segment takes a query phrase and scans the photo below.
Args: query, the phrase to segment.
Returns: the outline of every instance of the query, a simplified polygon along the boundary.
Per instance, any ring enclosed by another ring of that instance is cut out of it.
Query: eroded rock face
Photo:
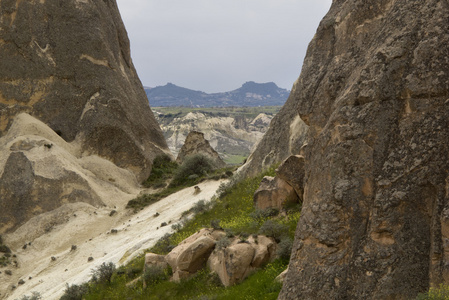
[[[152,159],[156,156],[168,151],[163,135],[150,109],[144,90],[132,64],[128,37],[120,16],[115,0],[69,1],[45,0],[47,1],[2,1],[0,5],[0,122],[0,136],[5,134],[17,113],[26,112],[44,122],[68,142],[79,140],[82,152],[86,155],[96,154],[110,160],[120,167],[131,169],[140,179],[144,179],[150,174]]]
[[[287,204],[299,202],[299,198],[294,188],[282,179],[278,177],[265,176],[262,180],[260,185],[254,194],[254,203],[257,209],[263,210],[269,208],[275,208],[280,210],[284,208]]]
[[[309,125],[308,145],[305,151],[305,182],[303,207],[295,238],[289,269],[279,299],[411,299],[431,286],[449,282],[449,172],[449,63],[447,59],[449,51],[449,4],[443,1],[346,0],[333,2],[330,11],[322,21],[310,45],[297,86],[297,106],[302,119]]]
[[[301,202],[302,202],[303,198],[304,188],[304,178],[305,174],[304,167],[305,161],[303,156],[299,155],[292,155],[282,162],[280,166],[276,170],[276,176],[283,180],[293,187],[295,191]]]
[[[255,176],[272,165],[281,162],[289,156],[298,154],[307,137],[308,126],[301,119],[297,111],[298,105],[296,98],[299,92],[297,88],[298,83],[295,83],[287,101],[277,115],[272,119],[268,130],[256,146],[248,158],[246,163],[241,168],[239,172],[242,176],[249,177]]]
[[[193,155],[200,154],[208,157],[214,162],[217,167],[223,167],[226,165],[223,160],[219,157],[218,153],[211,147],[208,141],[204,138],[204,134],[200,132],[195,131],[191,131],[187,137],[177,157],[176,161],[181,164],[187,156],[191,156]]]

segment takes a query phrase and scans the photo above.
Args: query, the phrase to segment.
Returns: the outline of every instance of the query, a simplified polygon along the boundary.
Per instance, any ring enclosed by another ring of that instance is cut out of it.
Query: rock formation
[[[152,161],[156,155],[167,152],[167,147],[160,129],[149,107],[145,92],[132,64],[128,37],[120,16],[115,0],[102,1],[98,0],[87,1],[73,0],[64,1],[49,0],[45,1],[2,1],[0,5],[0,113],[0,136],[6,133],[18,113],[25,112],[47,124],[67,142],[77,141],[83,155],[95,154],[110,160],[120,167],[132,170],[142,180],[150,174]]]
[[[296,233],[289,269],[279,299],[411,299],[431,286],[449,282],[449,130],[449,21],[449,3],[436,0],[413,1],[401,0],[336,0],[321,23],[309,47],[300,77],[296,84],[294,98],[301,117],[309,127],[308,145],[304,152],[305,160],[304,199],[301,217]]]
[[[254,194],[254,203],[256,208],[262,210],[270,208],[281,210],[289,204],[297,203],[299,202],[299,198],[295,190],[292,186],[282,179],[278,177],[265,176],[262,180],[260,185]]]
[[[185,142],[180,151],[176,160],[180,165],[184,161],[186,157],[191,156],[196,154],[200,154],[206,156],[212,160],[217,167],[223,167],[226,165],[215,150],[211,147],[208,141],[204,138],[204,134],[196,131],[192,131],[186,138]]]
[[[268,130],[263,137],[258,143],[248,158],[246,164],[241,167],[240,174],[247,177],[254,176],[276,163],[279,163],[291,155],[298,154],[301,147],[305,141],[308,128],[297,113],[298,105],[296,98],[299,92],[297,88],[298,83],[295,83],[287,101],[280,111],[272,120]]]

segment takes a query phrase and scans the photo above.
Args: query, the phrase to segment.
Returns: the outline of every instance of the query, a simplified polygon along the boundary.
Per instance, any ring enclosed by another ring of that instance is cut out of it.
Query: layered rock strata
[[[342,0],[333,2],[331,9],[322,21],[309,47],[298,83],[295,99],[301,117],[309,127],[308,145],[304,152],[305,160],[304,199],[301,217],[296,233],[289,269],[279,299],[411,299],[431,286],[449,282],[449,144],[449,21],[449,4],[444,1],[431,0],[417,1],[395,0]]]

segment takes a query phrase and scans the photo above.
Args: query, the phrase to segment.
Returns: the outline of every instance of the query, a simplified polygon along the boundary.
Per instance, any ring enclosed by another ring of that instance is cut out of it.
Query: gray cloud
[[[168,82],[189,88],[209,92],[219,92],[237,88],[246,81],[266,82],[272,81],[289,90],[299,74],[307,46],[313,36],[320,21],[330,7],[332,0],[149,0],[117,0],[131,43],[131,49],[134,64],[144,85],[152,86],[163,85]]]

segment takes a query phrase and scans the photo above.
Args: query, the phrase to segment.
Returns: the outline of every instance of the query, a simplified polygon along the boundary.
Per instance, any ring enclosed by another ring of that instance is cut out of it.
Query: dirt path
[[[10,268],[13,273],[12,277],[1,273],[0,288],[0,299],[19,299],[24,295],[30,295],[32,291],[38,291],[45,300],[58,299],[63,294],[66,284],[80,284],[90,279],[91,275],[91,270],[105,262],[112,262],[118,265],[124,264],[147,248],[153,246],[157,240],[165,234],[172,231],[171,225],[179,221],[182,213],[190,208],[199,200],[210,200],[222,181],[210,181],[198,185],[202,191],[194,196],[194,187],[188,188],[167,197],[135,214],[121,208],[117,214],[110,216],[111,209],[106,207],[98,209],[86,204],[70,204],[47,217],[55,218],[59,223],[43,235],[31,240],[34,225],[31,223],[6,238],[13,252],[17,254],[18,268]],[[171,223],[167,226],[160,227],[162,222]],[[22,285],[18,285],[20,278],[26,282]],[[118,233],[110,233],[113,228]],[[26,249],[22,249],[24,244],[28,244]],[[72,250],[72,245],[76,246],[76,250]],[[130,199],[136,195],[129,195]],[[93,260],[88,262],[90,256]],[[160,215],[154,216],[156,212]],[[16,288],[12,289],[13,284]]]

